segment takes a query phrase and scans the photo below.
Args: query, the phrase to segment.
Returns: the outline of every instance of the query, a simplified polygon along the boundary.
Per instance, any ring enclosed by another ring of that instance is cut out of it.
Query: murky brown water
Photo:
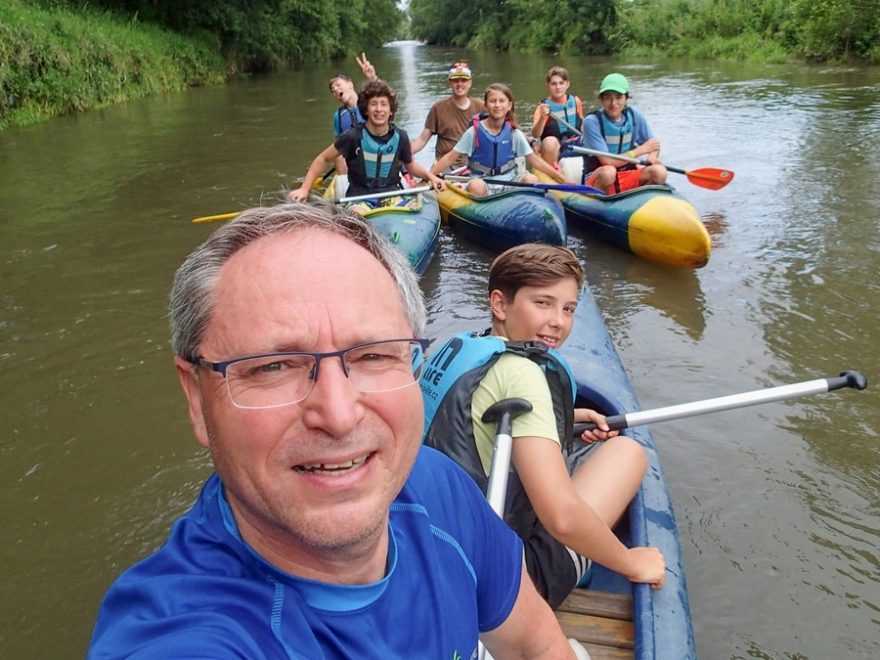
[[[171,521],[191,504],[210,465],[192,440],[170,362],[164,304],[173,269],[212,227],[189,223],[192,217],[235,210],[267,200],[302,174],[311,158],[330,141],[333,102],[325,82],[338,68],[355,74],[354,62],[156,98],[0,134],[0,475],[3,485],[1,555],[7,568],[0,593],[0,656],[14,658],[82,657],[101,596],[117,573],[164,541]],[[880,151],[880,70],[873,68],[729,65],[665,62],[648,65],[570,58],[561,61],[587,101],[604,73],[618,67],[630,77],[636,104],[646,110],[669,163],[683,167],[718,166],[735,170],[737,179],[722,192],[707,191],[672,178],[707,220],[715,248],[709,265],[697,273],[659,268],[573,233],[570,244],[587,262],[590,280],[645,409],[830,375],[846,368],[860,368],[875,382],[880,375],[880,283],[878,279],[880,192],[873,156]],[[704,658],[866,658],[880,656],[880,467],[880,384],[864,393],[848,391],[659,425],[654,430],[677,507],[699,653]],[[439,255],[423,278],[435,336],[486,323],[481,299],[489,254],[444,232]],[[371,54],[381,73],[401,92],[399,124],[416,134],[431,103],[445,90],[444,69],[462,52],[397,45]],[[478,90],[496,79],[512,83],[525,124],[542,92],[549,58],[470,53]]]

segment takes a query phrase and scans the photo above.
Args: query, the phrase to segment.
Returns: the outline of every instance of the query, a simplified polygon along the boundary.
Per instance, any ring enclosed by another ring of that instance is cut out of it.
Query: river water
[[[0,133],[0,460],[3,578],[0,594],[0,656],[12,658],[82,657],[101,596],[118,572],[162,543],[173,520],[190,506],[211,466],[190,435],[167,344],[165,298],[174,268],[213,227],[191,224],[191,218],[273,201],[304,172],[311,158],[331,140],[330,116],[335,106],[325,83],[337,69],[355,75],[354,60],[137,102]],[[875,381],[880,374],[880,283],[878,279],[880,192],[873,156],[880,151],[880,69],[857,67],[774,66],[673,61],[648,62],[476,53],[395,44],[369,55],[401,96],[398,124],[416,134],[430,106],[444,91],[448,63],[466,55],[476,72],[475,91],[498,79],[512,84],[524,124],[544,92],[544,72],[555,63],[569,67],[574,88],[591,106],[600,77],[614,68],[630,76],[634,103],[646,111],[668,163],[686,168],[714,166],[735,170],[735,181],[721,192],[702,189],[671,173],[670,180],[700,210],[713,238],[710,264],[696,272],[657,267],[573,232],[570,243],[586,263],[590,281],[641,401],[648,408],[828,376],[853,367]],[[699,654],[703,658],[867,658],[880,656],[880,467],[880,397],[876,386],[862,393],[850,390],[658,425],[653,429],[677,509]],[[444,231],[438,255],[423,278],[434,337],[487,323],[483,302],[486,268],[492,255]]]

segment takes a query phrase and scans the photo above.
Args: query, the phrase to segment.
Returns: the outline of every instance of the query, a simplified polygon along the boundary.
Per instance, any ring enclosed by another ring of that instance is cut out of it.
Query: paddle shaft
[[[218,221],[227,220],[231,219],[239,215],[243,211],[236,211],[227,213],[201,217],[195,218],[191,221],[194,223],[198,223]]]
[[[599,156],[614,160],[640,165],[646,164],[639,159],[619,154],[614,154],[585,147],[571,146],[571,150],[579,154]],[[687,174],[686,170],[667,165],[664,162],[664,166],[668,170],[676,173]]]
[[[239,215],[243,211],[237,211],[220,214],[195,218],[191,221],[194,223],[198,223],[218,221],[229,220]],[[331,176],[335,171],[335,165],[334,165],[312,183],[312,188],[319,187],[327,177]]]
[[[515,187],[528,188],[547,191],[554,190],[565,192],[574,192],[586,194],[605,196],[605,192],[597,188],[585,185],[556,183],[549,184],[543,183],[532,183],[486,178],[480,178],[486,183]],[[445,179],[456,182],[466,182],[478,177],[467,177],[451,175],[444,175]]]
[[[525,399],[517,398],[509,398],[497,402],[491,406],[483,413],[482,420],[486,423],[497,422],[496,438],[491,462],[487,493],[487,500],[491,507],[499,516],[503,517],[505,504],[508,476],[512,453],[512,438],[511,434],[513,418],[521,414],[532,410],[532,404]]]
[[[427,192],[432,190],[432,186],[422,186],[418,187],[405,189],[399,189],[378,193],[339,198],[339,203],[347,203],[365,200],[378,199],[397,196],[405,196],[417,194],[423,192]]]
[[[728,184],[733,178],[733,172],[716,168],[703,168],[690,171],[668,165],[664,163],[664,167],[669,171],[687,176],[691,183],[703,187],[716,190]],[[602,151],[571,145],[571,150],[581,154],[598,156],[638,165],[645,165],[638,159]],[[562,118],[554,116],[556,120],[581,137],[584,133]]]
[[[819,379],[775,387],[644,411],[640,411],[607,417],[606,422],[611,430],[615,430],[715,412],[733,409],[826,392],[847,387],[863,391],[867,386],[867,378],[859,371],[844,371],[837,377]],[[598,428],[594,423],[581,423],[574,426],[575,437],[579,437],[584,431]]]

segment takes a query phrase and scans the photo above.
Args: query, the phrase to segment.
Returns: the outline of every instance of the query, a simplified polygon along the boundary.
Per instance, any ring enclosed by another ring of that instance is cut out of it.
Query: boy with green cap
[[[639,110],[628,105],[629,87],[626,77],[618,73],[610,73],[602,80],[598,95],[602,107],[586,116],[584,121],[583,144],[590,149],[642,159],[645,165],[636,165],[602,156],[584,156],[584,179],[586,184],[605,190],[610,194],[649,184],[665,184],[668,172],[659,160],[660,142],[653,135],[645,117]]]

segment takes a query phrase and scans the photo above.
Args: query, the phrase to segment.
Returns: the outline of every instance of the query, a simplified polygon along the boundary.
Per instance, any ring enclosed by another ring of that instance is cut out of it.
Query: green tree
[[[290,62],[300,62],[338,56],[380,44],[394,37],[404,16],[394,0],[351,0],[342,3],[331,0],[180,0],[90,0],[90,4],[137,17],[139,21],[151,22],[185,34],[209,33],[218,39],[221,51],[233,67],[241,70],[264,71],[276,69]]]

